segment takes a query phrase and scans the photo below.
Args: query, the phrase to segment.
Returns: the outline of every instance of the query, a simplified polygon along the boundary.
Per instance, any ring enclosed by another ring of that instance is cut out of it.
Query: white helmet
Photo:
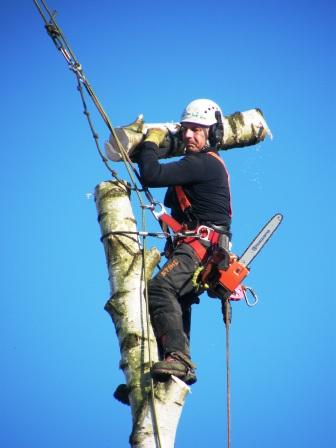
[[[211,100],[207,99],[196,99],[188,104],[183,112],[180,121],[182,125],[184,121],[185,122],[194,123],[203,126],[209,127],[217,122],[217,120],[215,116],[215,112],[218,111],[220,112],[223,120],[223,115],[221,109],[216,103]]]

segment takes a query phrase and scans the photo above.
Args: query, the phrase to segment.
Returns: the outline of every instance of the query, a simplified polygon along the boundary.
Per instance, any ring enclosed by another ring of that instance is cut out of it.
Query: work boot
[[[116,389],[113,395],[115,396],[113,397],[122,403],[128,405],[130,405],[129,394],[130,391],[127,385],[125,384],[120,384]]]
[[[170,376],[173,375],[179,378],[187,384],[189,385],[194,384],[197,380],[194,370],[196,367],[191,361],[188,356],[180,352],[172,352],[167,355],[163,361],[156,362],[151,369],[151,374],[154,379],[161,382],[165,382],[169,380]]]

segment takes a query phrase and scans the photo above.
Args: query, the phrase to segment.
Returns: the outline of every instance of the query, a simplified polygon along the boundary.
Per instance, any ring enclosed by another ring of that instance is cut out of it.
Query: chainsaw
[[[206,290],[209,296],[223,300],[231,300],[235,301],[244,298],[249,306],[255,305],[258,300],[257,296],[253,289],[242,284],[243,280],[246,278],[250,271],[249,266],[253,259],[257,256],[279,226],[283,218],[282,214],[278,213],[273,216],[261,230],[240,257],[228,252],[224,249],[218,246],[214,248],[205,265],[196,271],[193,280],[195,286],[200,289]],[[247,297],[247,292],[250,292],[254,298],[253,302],[249,301]]]

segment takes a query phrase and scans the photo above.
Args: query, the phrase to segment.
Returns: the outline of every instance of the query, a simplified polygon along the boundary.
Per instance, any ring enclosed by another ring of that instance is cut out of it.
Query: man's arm
[[[192,155],[185,157],[178,161],[169,163],[160,164],[158,157],[158,146],[152,142],[144,142],[139,152],[138,162],[141,178],[145,186],[150,187],[165,187],[177,185],[182,185],[197,182],[204,180],[205,174],[205,168],[201,157],[199,157]]]

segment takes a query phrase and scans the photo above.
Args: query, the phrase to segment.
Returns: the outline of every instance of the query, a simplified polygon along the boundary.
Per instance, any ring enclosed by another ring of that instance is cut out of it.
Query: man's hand
[[[143,121],[143,116],[142,114],[138,116],[135,121],[128,125],[123,127],[123,129],[132,131],[138,133],[142,133],[143,131],[144,119]]]
[[[146,142],[150,142],[154,143],[159,147],[163,142],[168,132],[168,128],[152,128],[150,129],[149,129],[145,137],[144,141]]]

